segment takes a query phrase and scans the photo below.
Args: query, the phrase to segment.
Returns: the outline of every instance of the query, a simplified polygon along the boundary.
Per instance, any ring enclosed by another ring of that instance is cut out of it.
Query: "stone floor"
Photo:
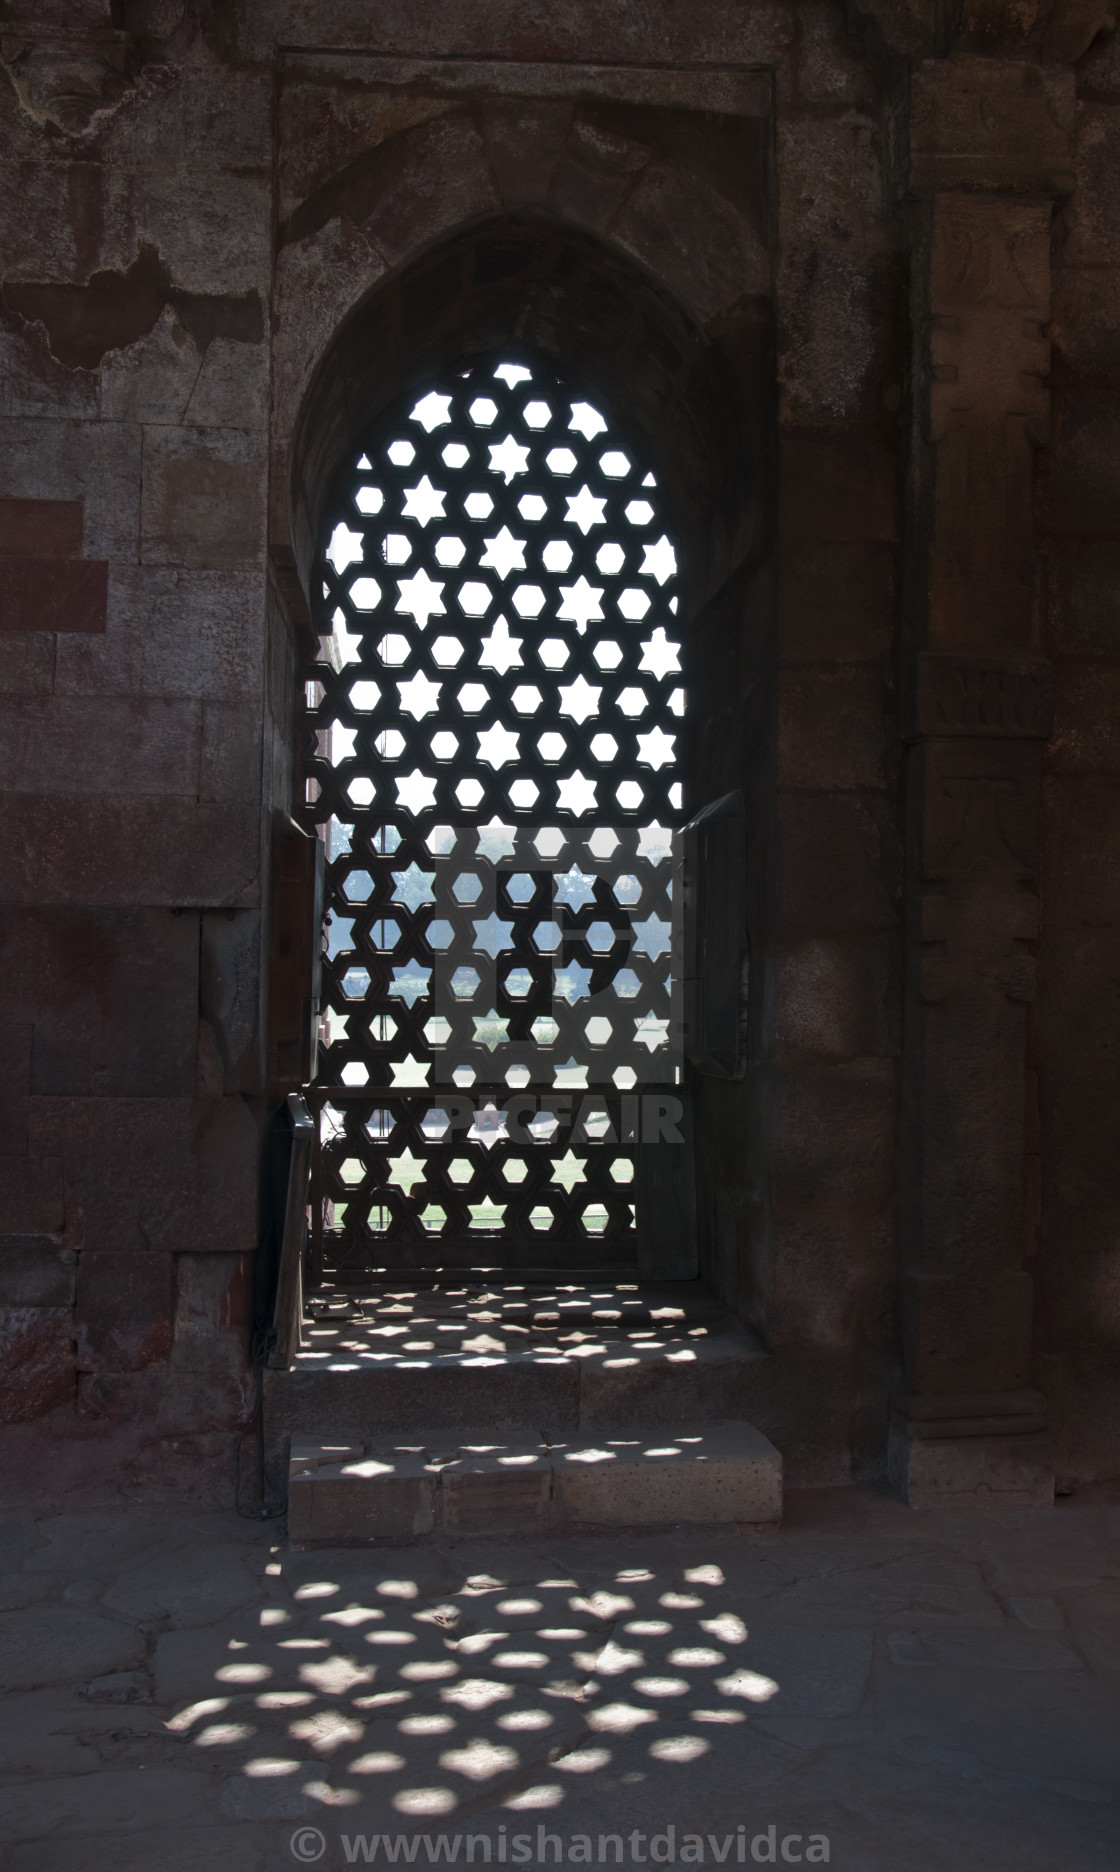
[[[1093,1872],[1120,1865],[1120,1488],[1096,1487],[1048,1510],[951,1520],[913,1512],[872,1489],[792,1494],[781,1532],[444,1543],[387,1550],[291,1551],[280,1527],[193,1508],[145,1507],[0,1518],[0,1868],[7,1872],[266,1872],[295,1865],[467,1860],[467,1837],[483,1835],[506,1864],[553,1864],[559,1840],[565,1863],[600,1863],[599,1835],[619,1834],[624,1863],[826,1863],[861,1872]]]

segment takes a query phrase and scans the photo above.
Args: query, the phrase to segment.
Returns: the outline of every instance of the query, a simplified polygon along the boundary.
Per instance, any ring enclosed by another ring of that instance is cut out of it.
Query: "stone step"
[[[296,1544],[408,1542],[436,1535],[541,1534],[551,1530],[645,1528],[675,1525],[776,1525],[782,1514],[782,1460],[774,1445],[747,1421],[724,1421],[661,1436],[613,1434],[555,1440],[495,1440],[493,1430],[451,1438],[439,1430],[408,1441],[332,1442],[293,1438],[289,1466],[289,1534]]]
[[[743,1328],[717,1321],[710,1325],[617,1338],[613,1332],[520,1343],[485,1334],[469,1336],[453,1350],[442,1352],[437,1338],[426,1341],[433,1349],[394,1349],[395,1342],[332,1329],[325,1343],[312,1337],[289,1370],[265,1373],[265,1419],[272,1460],[283,1454],[288,1437],[387,1442],[405,1440],[437,1423],[458,1433],[482,1423],[494,1434],[553,1439],[608,1429],[620,1435],[668,1426],[745,1420],[752,1416],[757,1372],[770,1358],[757,1339]]]
[[[331,1331],[368,1329],[370,1336],[430,1327],[443,1335],[486,1330],[497,1335],[559,1334],[578,1329],[628,1333],[646,1326],[664,1329],[726,1317],[726,1309],[697,1282],[567,1284],[501,1286],[473,1281],[454,1286],[442,1281],[423,1286],[337,1287],[312,1294],[304,1333],[308,1344]]]

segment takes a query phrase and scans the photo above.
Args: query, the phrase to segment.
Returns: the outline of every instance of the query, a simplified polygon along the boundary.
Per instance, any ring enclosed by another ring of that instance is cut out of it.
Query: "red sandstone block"
[[[747,204],[739,204],[739,212],[718,188],[705,185],[691,165],[688,170],[669,163],[653,163],[641,176],[612,225],[611,236],[667,283],[704,323],[726,314],[744,297],[764,297],[771,289],[771,261]],[[740,174],[750,177],[753,153],[751,132],[745,126]]]
[[[259,706],[252,704],[207,700],[203,709],[199,788],[199,799],[207,803],[224,800],[257,800],[259,796],[261,767],[261,735]]]
[[[174,914],[170,909],[24,908],[0,909],[0,951],[5,959],[0,979],[0,1020],[34,1023],[33,1063],[24,1065],[23,1083],[0,1072],[0,1087],[52,1095],[185,1096],[194,1093],[196,1074],[199,934],[197,913]],[[4,1036],[30,1036],[31,1027],[0,1026],[0,1061],[5,1053]]]
[[[220,698],[258,695],[265,614],[265,584],[260,572],[221,572],[113,565],[109,577],[109,626],[103,638],[68,636],[57,645],[54,686],[59,694],[136,694]]]
[[[71,1250],[60,1249],[56,1243],[31,1240],[0,1250],[0,1307],[71,1307],[74,1301],[77,1257]]]
[[[884,660],[889,654],[893,629],[895,553],[887,546],[847,542],[830,542],[817,545],[799,544],[783,553],[779,572],[779,617],[780,653],[783,663],[819,660],[852,663]]]
[[[102,633],[106,629],[108,570],[107,562],[96,560],[56,560],[37,558],[7,558],[0,561],[0,631],[21,633],[34,632]]]
[[[895,541],[898,536],[897,499],[897,463],[893,454],[855,430],[839,438],[810,433],[786,434],[781,449],[780,532],[787,550],[797,542]]]
[[[48,695],[53,688],[57,639],[47,632],[0,633],[0,695]],[[86,637],[67,637],[64,641],[90,643],[94,639]]]
[[[12,1096],[0,1094],[0,1156],[27,1157],[28,1148],[29,1110],[29,1097],[25,1094]]]
[[[61,1158],[58,1154],[0,1159],[0,1234],[7,1237],[55,1235],[62,1231],[64,1218],[64,1196]]]
[[[175,794],[10,794],[0,821],[0,871],[9,903],[211,905],[256,903],[259,892],[260,832],[257,802],[224,801],[207,804]]]
[[[1120,326],[1115,309],[1120,302],[1120,267],[1116,266],[1061,267],[1054,279],[1053,314],[1050,330],[1055,366],[1066,365],[1066,370],[1115,378],[1120,372]]]
[[[33,1027],[27,1020],[6,1021],[2,1001],[0,1001],[0,1086],[10,1094],[30,1092],[31,1079],[31,1054]],[[20,1013],[26,1015],[26,1009],[20,1009]],[[5,973],[8,962],[5,957]]]
[[[1120,1077],[1114,1057],[1064,1056],[1048,1062],[1042,1115],[1048,1203],[1060,1208],[1117,1209],[1120,1205],[1120,1155],[1116,1148],[1116,1114],[1120,1097]]]
[[[1043,786],[1042,842],[1042,894],[1047,919],[1055,913],[1053,907],[1060,905],[1062,917],[1089,926],[1120,927],[1120,871],[1115,858],[1120,848],[1120,790],[1111,774],[1063,774],[1046,777]]]
[[[1120,154],[1117,149],[1116,107],[1109,104],[1083,103],[1078,111],[1077,186],[1063,212],[1065,257],[1068,263],[1096,265],[1120,262]]]
[[[428,243],[476,218],[495,212],[500,206],[478,128],[465,114],[456,111],[410,129],[382,146],[382,160],[374,184],[355,206],[353,220],[363,223],[375,216],[377,250],[395,263],[421,251]]]
[[[837,669],[796,668],[783,671],[779,680],[778,785],[831,791],[881,788],[887,784],[887,733],[895,727],[887,712],[886,672],[870,664]],[[891,737],[892,748],[897,737],[897,729]]]
[[[891,928],[896,923],[900,875],[899,840],[893,805],[887,796],[873,793],[800,793],[783,791],[779,797],[782,850],[781,911],[785,928],[830,933]]]
[[[768,1345],[778,1353],[842,1354],[857,1346],[866,1346],[877,1325],[890,1320],[897,1277],[897,1221],[890,1205],[878,1217],[844,1217],[804,1223],[785,1219],[775,1221],[772,1302],[768,1320]]]
[[[11,791],[68,792],[76,785],[91,794],[113,793],[197,795],[201,733],[201,706],[193,700],[144,697],[77,697],[53,696],[0,700],[0,783]]]
[[[815,1221],[843,1214],[880,1215],[889,1210],[894,1191],[897,1076],[893,1060],[863,1059],[833,1065],[779,1069],[777,1073],[773,1181],[775,1213],[788,1220]]]
[[[27,500],[0,497],[0,555],[36,558],[78,557],[82,549],[84,505],[82,501]]]
[[[70,1207],[84,1218],[84,1252],[244,1252],[256,1245],[258,1136],[254,1120],[242,1099],[102,1098],[41,1098],[31,1100],[31,1140],[34,1151],[62,1157]]]
[[[240,1378],[245,1370],[248,1326],[252,1294],[252,1254],[187,1253],[176,1256],[174,1339],[171,1354],[171,1370]]]
[[[1051,555],[1049,623],[1056,649],[1078,652],[1098,651],[1110,656],[1120,653],[1120,545],[1116,541],[1098,542],[1071,541],[1057,546]]]
[[[173,1261],[170,1253],[108,1253],[83,1251],[79,1266],[75,1320],[77,1329],[79,1366],[83,1371],[136,1371],[167,1355],[172,1343]]]
[[[1058,667],[1054,734],[1047,749],[1047,763],[1052,771],[1120,774],[1120,671],[1114,665],[1102,663],[1079,664]]]
[[[775,971],[777,994],[775,1044],[779,1055],[793,1056],[788,1063],[826,1058],[838,1060],[899,1054],[900,1048],[901,942],[895,934],[870,932],[839,937],[808,936],[778,948]]]
[[[1114,539],[1120,526],[1120,398],[1097,385],[1054,391],[1052,443],[1044,458],[1043,503],[1044,524],[1049,531],[1079,538]]]
[[[226,570],[248,566],[259,558],[264,540],[266,501],[264,465],[258,440],[236,431],[169,428],[149,429],[144,456],[142,503],[142,557],[145,563]]]
[[[54,499],[60,496],[84,502],[84,553],[90,558],[129,563],[136,559],[141,453],[141,425],[128,423],[0,417],[0,492],[12,496],[40,495]]]
[[[109,1422],[135,1422],[143,1425],[146,1436],[198,1436],[216,1432],[224,1432],[221,1460],[225,1458],[229,1431],[246,1426],[252,1400],[252,1378],[248,1370],[239,1376],[189,1372],[169,1372],[161,1362],[138,1372],[90,1374],[79,1373],[77,1391],[79,1416]]]
[[[0,1423],[28,1422],[74,1394],[74,1366],[73,1326],[69,1307],[17,1307],[0,1311]]]
[[[1068,915],[1060,902],[1047,904],[1039,971],[1046,989],[1034,1011],[1049,1075],[1057,1084],[1068,1064],[1096,1056],[1097,1060],[1120,1058],[1120,934],[1114,924],[1087,924],[1077,917]]]

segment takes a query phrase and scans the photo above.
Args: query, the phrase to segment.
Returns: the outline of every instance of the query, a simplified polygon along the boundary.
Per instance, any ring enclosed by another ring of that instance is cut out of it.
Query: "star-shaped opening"
[[[443,582],[433,581],[421,567],[413,577],[398,581],[399,596],[395,611],[412,615],[419,629],[424,630],[432,616],[445,614],[446,608],[442,600]]]
[[[569,1195],[571,1190],[586,1180],[586,1158],[577,1157],[570,1147],[561,1158],[552,1160],[553,1175],[550,1182],[562,1186]]]
[[[507,485],[516,477],[526,472],[528,462],[529,450],[527,446],[521,445],[510,434],[499,444],[491,445],[489,450],[491,472],[502,474]]]
[[[658,726],[647,733],[638,735],[638,759],[656,770],[674,761],[675,737],[667,734]]]
[[[582,673],[570,684],[559,686],[560,713],[580,723],[598,713],[602,687],[588,683]]]
[[[555,878],[555,900],[566,905],[576,914],[586,904],[594,902],[595,896],[595,876],[584,874],[574,862],[567,872],[557,874]]]
[[[403,1061],[390,1062],[394,1088],[423,1087],[428,1086],[428,1076],[431,1070],[431,1062],[418,1060],[408,1053]]]
[[[426,1160],[414,1156],[408,1147],[401,1155],[389,1158],[389,1173],[386,1179],[387,1183],[400,1188],[406,1196],[410,1196],[414,1185],[426,1179]]]
[[[653,629],[650,639],[641,645],[642,655],[639,667],[641,671],[650,673],[659,680],[668,674],[680,671],[679,645],[668,640],[663,626]]]
[[[495,570],[500,578],[506,579],[512,570],[525,570],[525,541],[514,537],[507,526],[503,525],[498,534],[485,540],[485,551],[479,563],[483,567]]]
[[[435,488],[426,473],[415,488],[405,490],[405,499],[402,511],[403,516],[415,519],[425,528],[434,518],[444,518],[445,493]]]
[[[483,1045],[492,1053],[500,1046],[508,1042],[509,1017],[501,1017],[496,1009],[492,1008],[487,1013],[474,1016],[474,1042]]]
[[[433,969],[424,966],[414,958],[403,965],[393,967],[393,980],[388,987],[389,995],[403,999],[410,1009],[419,999],[428,998]]]
[[[402,904],[413,914],[423,905],[435,901],[434,883],[436,874],[423,872],[413,860],[406,870],[392,873],[395,885],[392,902]]]
[[[490,636],[483,639],[480,646],[479,667],[492,669],[503,676],[510,668],[520,666],[523,660],[520,653],[523,639],[516,639],[511,636],[508,623],[503,615],[495,619]]]
[[[555,998],[564,1000],[571,1006],[590,996],[591,969],[574,960],[554,972],[554,990]]]
[[[569,777],[560,781],[558,788],[558,803],[560,810],[570,812],[576,816],[580,816],[594,809],[596,804],[596,783],[577,770]]]
[[[575,621],[579,635],[585,632],[588,621],[600,619],[603,615],[600,601],[604,590],[591,586],[582,573],[573,585],[561,588],[562,600],[558,615],[561,619]]]
[[[335,528],[325,555],[338,574],[343,573],[350,564],[360,562],[363,557],[363,535],[350,530],[344,523],[340,522]]]
[[[513,922],[500,919],[494,911],[485,920],[473,920],[475,937],[473,948],[494,958],[502,951],[513,948]]]
[[[654,961],[671,950],[671,922],[652,914],[642,921],[635,920],[632,925],[635,938],[633,949],[634,954],[644,954]]]
[[[416,404],[411,412],[411,419],[420,423],[428,434],[450,421],[451,397],[431,391]]]
[[[584,485],[577,494],[567,497],[567,511],[566,518],[569,523],[578,526],[584,537],[594,526],[604,524],[606,499],[594,496],[588,486]]]
[[[660,1018],[648,1013],[635,1019],[635,1043],[644,1044],[651,1053],[668,1044],[668,1018]]]
[[[476,855],[496,864],[506,857],[513,856],[516,848],[516,828],[503,824],[495,815],[487,824],[479,829],[476,847]]]
[[[639,830],[638,856],[656,865],[672,855],[672,831],[655,821]]]
[[[416,814],[435,805],[436,780],[421,773],[419,769],[414,769],[411,774],[397,778],[395,782],[399,806],[411,814]]]
[[[421,671],[406,681],[398,681],[397,685],[399,693],[401,710],[418,720],[437,711],[442,685],[428,677],[425,672]]]
[[[503,765],[518,759],[519,735],[507,729],[500,723],[496,723],[478,734],[478,757],[493,768],[499,770]]]

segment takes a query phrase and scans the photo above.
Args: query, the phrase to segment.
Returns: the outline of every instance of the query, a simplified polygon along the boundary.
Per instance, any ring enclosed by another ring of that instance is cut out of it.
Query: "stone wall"
[[[1118,887],[1120,748],[1120,51],[1115,36],[1098,41],[1077,66],[1075,188],[1060,205],[1053,228],[1052,437],[1039,482],[1038,523],[1045,556],[1044,645],[1055,672],[1054,734],[1045,752],[1042,791],[1042,936],[1030,1114],[1031,1185],[1037,1244],[1040,1374],[1060,1441],[1062,1465],[1073,1475],[1120,1467],[1120,1183],[1117,1176],[1116,1130],[1120,1105],[1120,902]]]
[[[741,784],[751,809],[751,1061],[742,1086],[703,1085],[698,1103],[705,1272],[775,1351],[773,1434],[796,1481],[837,1482],[884,1467],[892,1408],[899,1486],[999,1487],[1007,1448],[1027,1451],[1050,1398],[1063,1474],[1112,1473],[1117,1274],[1112,1093],[1120,956],[1116,898],[1120,540],[1115,395],[1120,352],[1120,71],[1105,0],[832,5],[829,0],[377,6],[353,0],[49,0],[1,24],[0,609],[1,890],[0,1417],[124,1421],[154,1440],[232,1429],[246,1416],[245,1315],[267,1111],[268,871],[273,815],[295,803],[295,701],[314,506],[355,422],[469,320],[497,316],[426,267],[513,223],[602,258],[601,269],[725,370],[750,472],[743,489],[688,414],[708,373],[655,386],[652,338],[627,350],[568,321],[638,422],[679,407],[682,520],[692,546],[705,797]]]

